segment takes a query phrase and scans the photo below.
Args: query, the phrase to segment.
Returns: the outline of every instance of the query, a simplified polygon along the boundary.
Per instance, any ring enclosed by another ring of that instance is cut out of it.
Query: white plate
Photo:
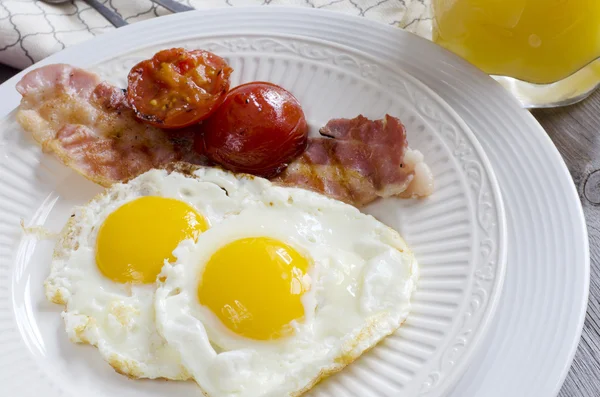
[[[364,20],[321,11],[270,7],[266,9],[232,9],[183,14],[131,26],[87,44],[83,49],[70,48],[49,60],[91,65],[105,59],[116,51],[127,52],[155,42],[229,33],[269,35],[290,34],[309,36],[353,47],[397,70],[401,69],[422,80],[446,100],[476,133],[496,169],[502,188],[508,216],[510,251],[505,293],[491,333],[485,340],[479,354],[452,394],[458,396],[550,396],[556,393],[567,371],[579,337],[585,311],[589,273],[587,238],[581,209],[569,175],[558,153],[541,128],[529,114],[519,109],[518,104],[487,77],[467,64],[426,41],[392,28]],[[439,395],[444,385],[444,366],[457,367],[466,362],[464,354],[456,357],[449,355],[439,362],[442,376],[432,375],[430,388],[423,389],[423,394]],[[13,79],[0,88],[0,94],[3,99],[0,115],[13,109],[18,100]],[[71,378],[74,385],[92,381],[79,369],[88,361],[78,361]],[[345,378],[352,386],[341,390],[351,395],[369,395],[357,382]],[[31,316],[38,309],[37,302],[28,302],[15,313]],[[45,381],[19,378],[23,384],[48,392]],[[367,359],[364,371],[352,369],[346,373],[365,377],[374,372]],[[12,370],[2,374],[14,381],[11,374],[22,372],[23,361],[16,360]],[[39,350],[37,337],[26,341],[32,352]],[[35,288],[36,280],[21,279],[30,292]],[[10,241],[3,241],[3,258],[11,253]],[[372,389],[370,394],[385,395],[382,389]],[[20,334],[15,334],[13,345],[20,343]],[[97,363],[96,371],[103,373],[105,367]],[[22,268],[13,272],[23,278]],[[59,384],[56,371],[50,375]],[[381,371],[378,376],[385,376],[389,371]],[[32,321],[26,318],[21,324],[28,324]],[[28,195],[21,195],[20,199],[26,201]],[[12,284],[7,293],[14,292]],[[29,329],[22,332],[30,336]],[[2,347],[9,341],[5,337]],[[6,348],[20,349],[11,345]]]
[[[345,47],[314,39],[272,34],[221,34],[214,32],[208,37],[174,39],[133,52],[124,53],[90,67],[106,79],[122,87],[126,86],[126,76],[131,67],[161,49],[177,46],[208,49],[226,58],[233,68],[232,85],[259,80],[273,82],[289,89],[302,104],[313,133],[333,117],[353,117],[361,113],[370,118],[381,118],[387,113],[398,116],[405,124],[411,146],[422,151],[435,176],[436,193],[427,200],[382,199],[367,209],[384,222],[400,231],[416,254],[421,266],[419,286],[413,300],[413,310],[402,329],[341,374],[322,384],[314,392],[314,396],[341,395],[339,389],[365,389],[363,396],[403,392],[415,396],[421,390],[443,391],[457,377],[487,326],[501,289],[506,253],[505,217],[496,180],[479,144],[464,122],[436,95],[425,86],[402,71],[389,69],[375,59]],[[102,364],[94,351],[70,344],[64,332],[59,308],[45,302],[41,287],[52,256],[52,244],[39,244],[34,237],[25,235],[11,246],[13,272],[6,277],[6,290],[12,292],[17,322],[3,324],[30,343],[29,349],[45,380],[77,396],[93,388],[99,396],[111,396],[114,392],[125,396],[177,394],[191,396],[200,392],[190,383],[127,381]],[[0,203],[0,216],[7,221],[6,234],[18,232],[20,217],[29,225],[39,225],[53,231],[60,230],[72,212],[71,207],[88,201],[99,189],[40,151],[14,122],[14,112],[0,124],[5,142],[0,191],[7,191]],[[11,385],[33,374],[24,372],[12,379]],[[3,362],[0,372],[15,365],[12,359]],[[27,395],[29,385],[20,389],[20,395]],[[11,335],[11,331],[0,335],[0,342]],[[80,374],[74,381],[73,371]]]

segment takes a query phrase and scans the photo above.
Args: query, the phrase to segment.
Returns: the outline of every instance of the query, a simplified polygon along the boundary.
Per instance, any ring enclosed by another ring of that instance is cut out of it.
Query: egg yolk
[[[263,237],[241,239],[228,244],[214,253],[207,263],[198,287],[198,298],[201,304],[207,307],[232,331],[239,335],[256,340],[265,340],[274,339],[292,334],[293,330],[290,324],[291,320],[302,320],[304,316],[304,307],[301,301],[302,294],[310,288],[310,279],[307,274],[309,265],[307,260],[293,248],[277,240]]]
[[[196,240],[199,234],[209,228],[206,220],[191,206],[181,201],[169,198],[150,196],[145,196],[124,204],[108,216],[99,229],[96,246],[96,262],[99,269],[105,276],[116,282],[141,284],[154,283],[163,266],[165,258],[172,262],[175,258],[171,255],[173,251],[181,241],[192,238]]]

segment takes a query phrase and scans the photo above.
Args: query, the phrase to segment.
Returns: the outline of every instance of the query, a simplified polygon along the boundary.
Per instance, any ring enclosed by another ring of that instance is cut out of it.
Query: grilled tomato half
[[[196,136],[195,145],[197,151],[204,154],[211,160],[234,172],[242,172],[264,177],[272,177],[284,170],[291,161],[306,150],[308,139],[308,128],[303,111],[298,101],[291,93],[279,86],[265,82],[252,82],[233,88],[227,95],[225,100],[215,113],[199,126],[199,132]]]
[[[225,98],[230,86],[229,77],[232,71],[226,61],[213,53],[202,50],[196,50],[188,51],[182,48],[174,48],[158,52],[151,59],[142,61],[133,67],[128,76],[128,88],[127,93],[128,101],[139,119],[155,126],[168,129],[181,128],[197,123],[211,115],[215,111]]]

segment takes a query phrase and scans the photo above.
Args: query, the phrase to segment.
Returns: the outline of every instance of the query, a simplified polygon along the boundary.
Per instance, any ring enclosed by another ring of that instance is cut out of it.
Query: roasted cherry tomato
[[[202,50],[187,51],[181,48],[176,48],[161,51],[155,54],[152,59],[142,61],[132,68],[128,76],[128,100],[138,118],[151,124],[163,128],[180,128],[194,124],[208,117],[223,101],[229,88],[229,77],[232,70],[223,59],[210,52]]]
[[[304,114],[299,103],[291,93],[276,85],[264,82],[253,82],[236,87],[229,92],[224,102],[211,117],[204,121],[200,127],[200,133],[196,137],[195,145],[198,152],[203,153],[213,161],[232,171],[249,173],[260,176],[271,177],[282,171],[296,157],[307,148],[308,129]]]

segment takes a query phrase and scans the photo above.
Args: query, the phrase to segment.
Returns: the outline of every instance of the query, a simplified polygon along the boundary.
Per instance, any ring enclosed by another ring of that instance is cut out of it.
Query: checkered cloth
[[[0,0],[0,62],[18,68],[24,68],[68,46],[114,29],[100,14],[81,0],[75,0],[59,5],[48,4],[38,0]],[[397,26],[427,37],[431,35],[430,0],[177,0],[199,10],[220,7],[258,5],[292,5],[333,10],[353,15],[362,16],[384,23]],[[149,0],[100,0],[108,7],[115,11],[129,23],[131,23],[171,13]]]

